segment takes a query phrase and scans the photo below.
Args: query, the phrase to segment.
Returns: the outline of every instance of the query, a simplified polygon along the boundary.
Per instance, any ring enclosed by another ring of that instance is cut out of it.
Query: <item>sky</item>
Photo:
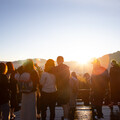
[[[30,58],[41,58],[48,59],[50,58],[56,60],[57,56],[62,55],[65,59],[65,61],[73,61],[84,62],[94,57],[100,57],[106,54],[112,53],[120,50],[120,0],[0,0],[0,61],[9,61],[20,60]]]

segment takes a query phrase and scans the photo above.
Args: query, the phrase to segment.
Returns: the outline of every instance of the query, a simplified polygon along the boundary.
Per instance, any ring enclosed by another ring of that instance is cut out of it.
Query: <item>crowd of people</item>
[[[90,75],[89,73],[85,73],[83,76],[83,77],[85,81],[86,82],[80,83],[82,87],[79,87],[86,90],[82,91],[82,94],[80,94],[84,102],[84,105],[89,105],[90,102],[92,107],[93,113],[93,119],[96,115],[98,118],[102,118],[104,117],[102,111],[102,105],[104,104],[109,106],[111,110],[111,112],[113,111],[113,107],[114,105],[118,105],[120,111],[120,94],[119,96],[120,90],[120,67],[115,60],[112,60],[110,70],[107,69],[102,66],[101,65],[99,60],[97,59],[96,59],[91,63],[93,64],[93,68],[91,76]]]
[[[43,70],[36,64],[30,59],[26,60],[23,65],[15,69],[12,62],[0,63],[0,97],[3,99],[0,99],[0,116],[2,120],[10,120],[8,119],[14,120],[15,118],[14,111],[19,108],[19,102],[21,102],[21,107],[20,120],[35,120],[37,119],[46,120],[47,113],[47,109],[49,106],[50,114],[50,120],[55,120],[55,109],[56,105],[58,106],[62,106],[63,110],[63,116],[61,116],[61,120],[73,120],[76,107],[76,100],[78,96],[80,87],[80,80],[78,80],[77,75],[74,71],[70,73],[69,67],[64,64],[64,58],[61,56],[57,56],[57,66],[55,65],[55,61],[52,59],[48,59],[46,62]],[[119,108],[120,106],[120,98],[119,94],[120,90],[119,86],[120,84],[120,68],[114,59],[111,64],[110,72],[105,68],[101,66],[100,61],[96,59],[93,63],[93,67],[92,74],[85,73],[83,76],[86,82],[83,84],[84,88],[89,90],[82,92],[84,96],[82,98],[85,103],[85,105],[89,105],[91,103],[93,110],[93,115],[97,115],[98,118],[103,118],[102,108],[103,102],[105,100],[105,96],[112,111],[113,105],[118,103]],[[18,99],[21,98],[21,100]],[[96,108],[96,113],[95,111]]]

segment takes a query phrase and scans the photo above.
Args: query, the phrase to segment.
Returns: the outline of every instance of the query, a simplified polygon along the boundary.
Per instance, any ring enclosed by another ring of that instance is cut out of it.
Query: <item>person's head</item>
[[[17,72],[20,74],[21,74],[25,71],[24,70],[23,66],[21,66],[17,68]]]
[[[7,65],[4,63],[0,63],[0,74],[6,74],[7,72]]]
[[[58,56],[57,59],[57,64],[59,65],[63,63],[64,62],[64,58],[62,56]]]
[[[36,63],[33,64],[35,65],[33,66],[38,67],[38,64]]]
[[[55,67],[55,63],[53,59],[48,59],[46,62],[44,71],[47,72],[51,72],[52,68]]]
[[[93,68],[96,68],[101,66],[100,61],[97,59],[96,59],[91,63],[93,64]]]
[[[83,77],[87,79],[91,78],[90,77],[89,73],[85,73]]]
[[[27,59],[23,65],[24,70],[27,72],[29,72],[33,70],[34,68],[34,64],[32,59]]]
[[[75,72],[73,72],[72,71],[71,76],[77,78],[77,76]]]
[[[116,66],[117,64],[118,63],[114,60],[112,60],[111,63],[112,66]]]
[[[6,64],[8,68],[8,73],[11,73],[15,70],[12,62],[7,62]]]

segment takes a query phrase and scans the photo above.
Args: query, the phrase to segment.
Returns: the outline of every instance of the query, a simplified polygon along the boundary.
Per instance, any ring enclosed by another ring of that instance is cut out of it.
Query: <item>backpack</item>
[[[25,93],[29,93],[33,91],[33,81],[31,80],[30,73],[26,72],[25,72],[21,74],[19,78],[19,82],[20,92]]]

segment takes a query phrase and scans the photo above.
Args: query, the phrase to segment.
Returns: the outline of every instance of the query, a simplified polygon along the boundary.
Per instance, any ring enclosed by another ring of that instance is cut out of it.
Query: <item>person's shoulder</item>
[[[117,65],[116,68],[118,71],[120,69],[119,65]]]
[[[24,71],[24,73],[28,73],[30,75],[31,79],[33,79],[38,78],[38,74],[36,70],[34,69],[32,70],[28,72],[29,71]],[[23,74],[23,73],[22,72],[22,74]]]
[[[106,71],[108,70],[104,67],[102,65],[99,69],[104,72],[105,71]]]
[[[16,72],[16,70],[13,70],[10,75],[10,79],[14,79]]]
[[[69,66],[65,64],[61,64],[64,66],[69,68]]]
[[[42,73],[42,77],[49,77],[47,78],[55,76],[53,73],[44,72]]]
[[[27,80],[30,79],[30,73],[26,72],[25,72],[21,74],[19,78],[20,81],[23,81],[27,79]]]
[[[71,78],[73,81],[77,81],[78,79],[72,76]]]
[[[65,64],[61,64],[61,67],[65,69],[69,69],[69,66]]]
[[[117,66],[112,66],[110,69],[111,72],[115,72],[119,70],[120,68]]]
[[[34,75],[38,74],[36,70],[34,69],[30,72],[29,73],[33,75]]]
[[[42,72],[42,76],[47,76],[51,74],[47,72]]]
[[[99,68],[102,69],[106,70],[106,68],[102,66]]]
[[[114,69],[113,65],[112,67],[111,65],[110,70]]]
[[[3,74],[3,77],[7,79],[8,79],[7,76],[8,75]]]
[[[7,75],[3,74],[0,74],[0,78],[4,79],[8,79]]]
[[[42,72],[42,75],[44,75],[48,74],[48,72]]]

